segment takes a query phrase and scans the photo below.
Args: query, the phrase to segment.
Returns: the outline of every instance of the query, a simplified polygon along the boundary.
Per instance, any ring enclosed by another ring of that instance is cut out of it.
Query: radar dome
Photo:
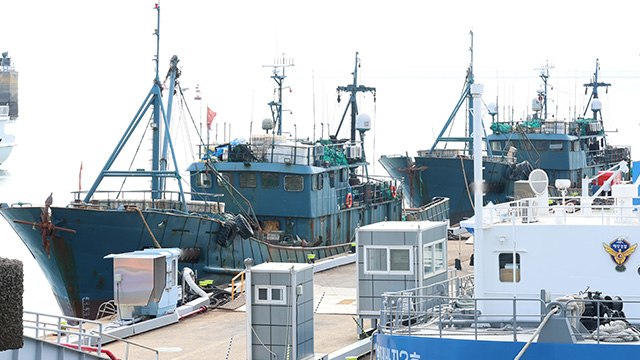
[[[542,105],[541,101],[536,98],[535,97],[532,101],[532,110],[535,111],[541,111],[542,109]]]
[[[371,119],[369,115],[365,114],[359,114],[356,119],[356,128],[357,130],[362,132],[367,131],[371,129]]]
[[[498,113],[498,109],[496,104],[492,102],[488,104],[488,111],[491,116],[496,115]]]
[[[273,121],[271,119],[267,118],[265,118],[262,122],[262,129],[265,130],[269,130],[273,129],[274,125]]]
[[[594,111],[600,111],[602,108],[602,103],[600,99],[593,99],[591,105],[591,110]]]

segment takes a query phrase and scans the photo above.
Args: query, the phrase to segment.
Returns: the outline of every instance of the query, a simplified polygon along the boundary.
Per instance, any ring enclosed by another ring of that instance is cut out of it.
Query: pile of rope
[[[589,336],[596,341],[600,337],[600,341],[607,342],[629,342],[640,341],[640,330],[627,322],[623,320],[616,320],[606,324],[602,325]]]

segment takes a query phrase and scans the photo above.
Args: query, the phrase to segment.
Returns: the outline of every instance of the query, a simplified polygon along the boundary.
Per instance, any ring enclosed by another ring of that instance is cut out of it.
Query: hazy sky
[[[375,162],[379,155],[404,153],[430,147],[459,97],[469,60],[470,32],[473,28],[476,81],[485,85],[485,103],[499,99],[501,111],[509,109],[517,121],[524,116],[540,83],[536,69],[547,61],[553,64],[550,112],[562,119],[572,115],[576,106],[580,114],[587,100],[582,84],[589,82],[597,57],[600,61],[602,81],[612,83],[608,95],[602,95],[606,127],[620,132],[610,134],[610,143],[636,145],[640,121],[636,105],[640,89],[640,34],[634,2],[544,1],[530,2],[508,1],[436,1],[180,1],[162,0],[161,9],[160,74],[164,78],[171,55],[179,55],[182,72],[181,84],[192,93],[197,83],[201,85],[204,102],[216,112],[220,133],[223,123],[231,124],[232,137],[247,137],[251,120],[256,133],[263,118],[271,116],[267,104],[273,97],[273,86],[269,69],[261,67],[282,56],[294,59],[295,66],[288,70],[286,83],[293,91],[285,94],[284,107],[294,112],[284,118],[284,131],[293,132],[296,123],[298,137],[313,137],[314,118],[318,137],[321,121],[335,129],[346,104],[336,104],[336,86],[350,84],[356,50],[362,59],[360,84],[377,88],[377,104],[369,94],[361,99],[359,108],[374,118],[374,128],[367,137],[370,162]],[[71,189],[77,187],[77,169],[83,160],[85,188],[103,164],[151,86],[154,74],[156,12],[153,1],[0,1],[4,19],[0,50],[9,51],[20,73],[20,120],[17,127],[19,145],[3,168],[14,169],[26,161],[36,161],[38,175],[55,174],[60,181],[68,176]],[[198,122],[198,103],[189,103]],[[181,157],[185,169],[190,158]]]

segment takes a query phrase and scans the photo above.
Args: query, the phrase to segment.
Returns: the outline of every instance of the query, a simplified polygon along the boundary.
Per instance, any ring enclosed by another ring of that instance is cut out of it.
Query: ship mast
[[[170,80],[169,89],[168,107],[169,113],[165,112],[162,100],[162,88],[160,83],[158,66],[159,50],[160,6],[156,3],[155,8],[158,13],[158,27],[154,33],[157,38],[157,51],[154,60],[156,64],[156,75],[151,89],[127,129],[84,199],[84,202],[89,202],[102,180],[106,177],[151,177],[151,183],[152,199],[162,199],[164,182],[166,178],[180,179],[177,162],[169,130],[170,118],[170,111],[172,107],[173,94],[175,83],[180,75],[177,65],[179,61],[178,57],[174,55],[171,59],[169,72],[167,76]],[[139,170],[133,171],[111,171],[111,167],[150,107],[153,107],[153,119],[152,126],[153,134],[152,157],[152,171]],[[166,154],[170,150],[175,170],[166,170]],[[186,202],[181,181],[178,182],[183,211],[187,211]],[[164,150],[160,144],[160,137],[164,126]]]
[[[593,114],[594,120],[598,120],[598,113],[600,116],[600,121],[602,121],[601,109],[601,105],[598,94],[598,87],[605,87],[606,90],[612,84],[602,82],[598,82],[599,62],[596,58],[596,68],[592,82],[588,84],[584,84],[585,88],[593,87],[593,89],[590,97],[585,109],[583,116],[585,115],[588,110],[590,103]]]
[[[469,154],[473,156],[473,138],[471,137],[474,132],[474,127],[473,116],[475,109],[475,105],[471,93],[471,88],[474,83],[473,64],[473,31],[470,31],[471,43],[469,50],[471,54],[471,61],[466,73],[464,90],[457,103],[453,111],[436,139],[429,152],[430,156],[434,151],[438,143],[442,141],[445,142],[465,142],[468,147]],[[443,135],[452,123],[466,99],[467,100],[469,109],[468,118],[468,133],[463,137],[444,137]],[[492,158],[492,152],[487,139],[483,124],[483,134],[488,146],[486,146],[489,157]],[[481,109],[476,110],[481,111]]]
[[[539,68],[533,70],[540,70],[540,77],[543,81],[544,88],[542,91],[538,91],[540,97],[542,97],[544,112],[544,120],[547,120],[548,116],[547,105],[548,84],[548,80],[550,75],[549,70],[554,68],[554,66],[549,64],[547,60],[546,64]],[[553,90],[553,86],[551,89]]]
[[[356,96],[358,92],[373,92],[374,100],[375,103],[376,87],[367,87],[363,85],[357,85],[357,73],[360,66],[360,60],[358,56],[358,52],[355,53],[355,66],[353,74],[353,84],[346,86],[341,86],[337,87],[338,104],[341,101],[340,92],[350,93],[349,101],[346,107],[339,125],[335,133],[335,138],[337,139],[340,129],[343,123],[349,108],[351,108],[351,127],[350,138],[351,142],[356,142],[356,118],[358,114],[357,102],[356,101]]]
[[[271,77],[276,83],[278,85],[277,90],[277,101],[275,100],[268,103],[271,109],[274,128],[278,129],[273,131],[278,135],[282,135],[282,90],[288,87],[283,87],[284,79],[286,78],[285,73],[286,68],[294,65],[292,59],[285,59],[283,53],[283,57],[279,64],[277,60],[275,65],[263,65],[263,67],[273,67],[273,74]]]

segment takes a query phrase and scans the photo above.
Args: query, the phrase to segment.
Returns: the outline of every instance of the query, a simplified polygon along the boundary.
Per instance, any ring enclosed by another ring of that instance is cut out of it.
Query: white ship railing
[[[493,205],[486,206],[484,213],[484,226],[502,223],[515,222],[519,224],[524,223],[535,223],[543,221],[551,221],[555,224],[561,225],[584,222],[588,220],[589,224],[596,225],[628,224],[635,225],[640,224],[640,205],[623,205],[612,197],[589,198],[594,202],[590,204],[580,203],[585,199],[581,197],[551,197],[547,198],[531,198]],[[542,203],[546,201],[552,202],[558,205],[549,205]]]
[[[99,355],[110,352],[102,348],[102,337],[106,336],[126,343],[126,350],[125,359],[128,359],[130,345],[138,347],[155,353],[155,360],[159,359],[159,351],[153,348],[107,334],[103,332],[103,326],[101,322],[72,317],[61,315],[54,315],[28,311],[23,311],[23,326],[25,334],[33,336],[37,339],[54,343],[61,346],[71,347],[83,352],[90,353],[95,352]]]
[[[531,337],[535,329],[552,309],[557,306],[559,310],[554,316],[566,318],[571,325],[570,332],[573,337],[580,340],[590,340],[596,343],[605,342],[612,342],[612,338],[621,335],[614,335],[600,330],[607,328],[600,326],[619,319],[628,324],[640,324],[640,317],[614,317],[601,311],[601,304],[610,304],[618,300],[575,299],[564,302],[546,302],[539,298],[477,298],[448,295],[437,295],[437,291],[426,295],[419,294],[427,289],[420,288],[383,294],[378,333],[388,335],[423,336],[443,338],[454,337],[478,340],[481,336],[484,339],[491,336],[503,336],[511,334],[512,342],[525,341]],[[595,304],[596,316],[589,316],[579,313],[577,303],[584,309],[586,303]],[[596,328],[592,331],[586,331],[580,323],[581,319],[589,319],[595,322]],[[484,314],[479,309],[489,305],[493,309],[505,309],[500,313]],[[640,300],[620,300],[626,308],[630,305],[640,306]],[[459,309],[458,313],[453,317],[452,309]],[[526,312],[523,308],[540,310]],[[640,337],[640,331],[635,334]]]

